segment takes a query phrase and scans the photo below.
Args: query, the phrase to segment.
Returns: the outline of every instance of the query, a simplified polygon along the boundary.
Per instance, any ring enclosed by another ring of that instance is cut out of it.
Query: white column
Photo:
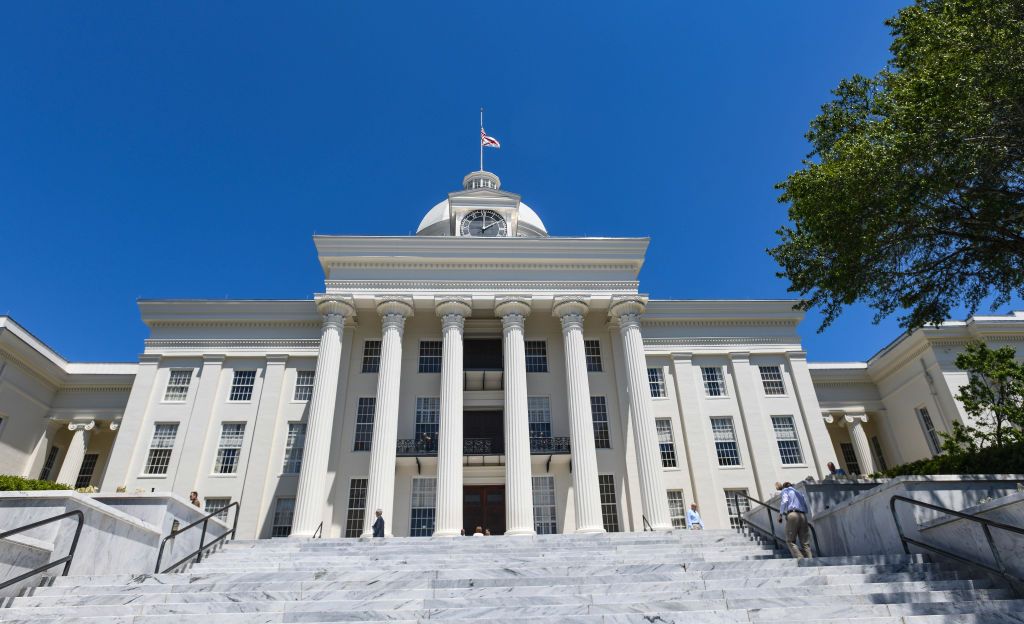
[[[56,479],[57,483],[74,486],[77,480],[87,450],[89,433],[95,426],[94,420],[86,423],[68,423],[67,429],[74,432]]]
[[[835,453],[831,438],[823,420],[819,419],[821,409],[806,360],[806,352],[798,351],[787,351],[786,355],[795,393],[809,442],[813,473],[819,478],[829,475],[826,466],[828,461],[834,461]]]
[[[877,471],[866,433],[862,425],[867,422],[868,418],[866,414],[846,414],[844,419],[847,424],[852,444],[860,466],[861,470],[864,475],[869,475]]]
[[[436,516],[434,536],[459,536],[463,526],[463,336],[465,318],[472,313],[468,298],[454,297],[436,299],[436,313],[442,320],[442,336],[443,340],[437,481]]]
[[[570,419],[571,453],[576,529],[576,533],[599,533],[604,532],[601,510],[597,462],[583,334],[583,319],[589,307],[585,297],[560,297],[555,299],[553,314],[561,319],[566,366],[566,391]]]
[[[342,342],[341,335],[345,317],[354,315],[355,311],[350,302],[339,298],[317,297],[318,310],[324,317],[315,374],[313,392],[310,402],[302,464],[298,481],[291,537],[311,537],[324,519],[326,480],[337,394],[339,369],[342,352]]]
[[[385,535],[391,538],[394,498],[399,403],[401,379],[402,340],[406,318],[413,315],[412,297],[389,297],[377,299],[377,312],[382,316],[382,335],[380,360],[371,446],[371,454],[367,488],[367,502],[364,530],[361,537],[373,537],[372,525],[376,518],[375,509],[381,509],[385,524]]]
[[[498,298],[495,308],[496,315],[502,319],[503,332],[504,398],[504,439],[506,462],[506,535],[534,535],[532,480],[524,333],[525,318],[530,312],[529,299],[516,297]]]
[[[613,300],[609,315],[618,319],[623,342],[628,381],[630,407],[633,423],[632,427],[638,467],[643,513],[654,530],[673,530],[664,484],[660,448],[653,413],[644,347],[640,327],[640,317],[646,306],[646,297],[632,297]]]

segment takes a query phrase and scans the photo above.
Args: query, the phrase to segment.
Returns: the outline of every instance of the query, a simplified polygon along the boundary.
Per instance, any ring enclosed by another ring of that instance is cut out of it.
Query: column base
[[[360,535],[359,539],[362,540],[373,539],[373,535],[372,531],[366,531]],[[392,538],[395,536],[389,531],[385,530],[384,538]]]
[[[432,537],[441,537],[445,538],[450,537],[462,537],[461,530],[438,530],[433,533]]]
[[[511,530],[507,530],[504,534],[506,536],[532,536],[536,535],[536,531],[532,529],[515,529]]]
[[[603,527],[583,527],[575,530],[574,533],[579,534],[599,534],[607,532]]]

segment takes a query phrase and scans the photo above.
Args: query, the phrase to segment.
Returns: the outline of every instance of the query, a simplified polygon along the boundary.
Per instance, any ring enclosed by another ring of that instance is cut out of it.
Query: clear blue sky
[[[409,234],[428,209],[477,167],[478,108],[487,108],[487,131],[503,142],[501,151],[489,150],[488,167],[541,214],[552,235],[652,236],[641,288],[658,298],[776,298],[789,296],[766,252],[787,216],[772,185],[794,170],[808,150],[803,133],[836,82],[854,72],[875,73],[888,57],[889,32],[883,23],[903,2],[575,3],[408,2],[249,3],[245,2],[7,2],[0,10],[0,311],[9,314],[64,355],[75,360],[134,360],[147,333],[139,318],[135,298],[308,298],[323,287],[311,234]],[[801,328],[811,360],[864,359],[899,333],[894,319],[873,327],[870,312],[859,307],[821,336],[812,314]]]

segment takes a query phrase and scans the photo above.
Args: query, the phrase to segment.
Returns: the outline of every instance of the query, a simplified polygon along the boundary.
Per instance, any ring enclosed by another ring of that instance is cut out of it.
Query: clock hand
[[[483,227],[481,231],[485,230],[497,224],[499,222],[495,221],[493,221],[488,225],[483,226]]]

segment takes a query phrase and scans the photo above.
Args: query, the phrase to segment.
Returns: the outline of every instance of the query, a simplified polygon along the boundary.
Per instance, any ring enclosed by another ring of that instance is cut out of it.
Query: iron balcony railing
[[[419,439],[398,439],[396,451],[397,457],[423,457],[436,456],[438,452],[438,444],[435,438],[423,438]],[[490,438],[463,438],[463,455],[502,455],[505,451],[503,438],[494,437]],[[549,438],[530,438],[530,445],[531,454],[547,455],[552,454],[569,454],[571,450],[569,437],[551,437]]]

